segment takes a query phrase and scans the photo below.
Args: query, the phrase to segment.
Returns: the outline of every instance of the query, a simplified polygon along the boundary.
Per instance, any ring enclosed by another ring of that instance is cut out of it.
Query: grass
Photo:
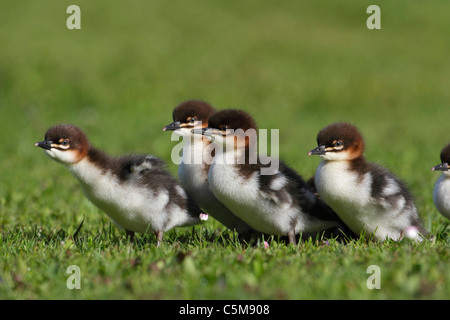
[[[109,3],[102,1],[77,1],[82,13],[82,30],[72,31],[65,27],[70,1],[7,1],[0,12],[0,241],[0,299],[404,299],[449,299],[450,290],[448,221],[437,212],[432,202],[433,185],[438,176],[429,169],[439,162],[439,150],[450,141],[448,134],[450,72],[448,35],[450,3],[446,1],[401,1],[381,3],[382,30],[370,31],[365,27],[366,9],[372,2],[325,1],[277,4],[268,0],[255,2],[153,1],[149,4],[136,1]],[[362,238],[345,244],[332,240],[310,239],[293,246],[271,238],[269,249],[258,243],[248,246],[212,220],[197,227],[172,230],[166,234],[164,245],[156,249],[154,235],[138,236],[133,244],[96,208],[85,199],[77,182],[65,168],[51,161],[33,146],[53,123],[69,122],[82,127],[96,146],[112,154],[135,152],[151,153],[167,161],[171,172],[176,175],[176,166],[170,162],[170,152],[174,144],[161,128],[171,121],[171,111],[176,104],[190,98],[205,99],[220,108],[241,108],[253,114],[261,128],[280,128],[280,156],[307,179],[313,174],[319,159],[306,157],[306,152],[315,146],[316,132],[331,122],[344,120],[355,123],[366,137],[367,146],[366,157],[388,167],[406,182],[414,195],[426,228],[437,238],[434,242],[373,243]],[[81,290],[69,290],[66,286],[69,265],[79,265],[81,272]],[[369,265],[378,265],[381,271],[381,290],[369,290],[366,285]]]

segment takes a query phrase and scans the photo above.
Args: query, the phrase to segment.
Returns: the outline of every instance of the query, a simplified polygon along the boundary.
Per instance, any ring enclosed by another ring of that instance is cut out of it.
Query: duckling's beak
[[[181,126],[180,121],[176,121],[172,123],[165,126],[162,130],[165,131],[173,131],[181,128]]]
[[[315,155],[324,155],[326,153],[326,149],[325,145],[323,145],[318,147],[314,149],[313,149],[308,152],[308,156]]]
[[[52,148],[51,146],[53,142],[54,141],[39,141],[41,142],[36,142],[34,145],[37,147],[39,147],[46,150],[50,150]]]
[[[211,136],[218,135],[223,135],[222,131],[220,130],[219,129],[206,127],[207,128],[202,128],[194,129],[190,132],[194,134],[199,134],[211,137]]]
[[[222,137],[223,135],[222,131],[215,128],[211,128],[208,127],[204,128],[200,128],[191,130],[191,133],[195,134],[199,134],[202,135],[212,142],[214,143],[214,142],[218,136]]]
[[[443,163],[441,164],[440,164],[431,168],[432,171],[448,171],[450,169],[448,163]]]
[[[192,129],[191,132],[193,134],[206,135],[206,131],[211,128],[209,128],[205,127],[207,128],[202,128]]]

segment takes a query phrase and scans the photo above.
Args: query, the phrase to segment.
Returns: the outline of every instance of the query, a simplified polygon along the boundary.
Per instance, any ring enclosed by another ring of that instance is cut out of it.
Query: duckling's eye
[[[334,143],[334,147],[337,148],[342,149],[344,145],[343,141],[339,140]]]
[[[220,126],[219,128],[221,131],[225,131],[229,129],[230,129],[230,127],[226,125],[222,125],[224,126]]]
[[[198,119],[194,117],[189,120],[190,123],[194,123],[194,122],[198,121]]]
[[[66,139],[62,141],[61,145],[64,146],[68,146],[70,143],[68,139]]]

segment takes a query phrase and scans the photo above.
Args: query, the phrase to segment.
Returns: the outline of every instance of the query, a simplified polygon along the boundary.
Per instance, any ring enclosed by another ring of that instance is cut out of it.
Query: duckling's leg
[[[127,238],[128,236],[131,242],[134,242],[134,238],[135,234],[134,231],[126,230],[126,232]]]
[[[295,232],[294,230],[290,230],[287,235],[288,235],[289,243],[296,245],[296,239]]]
[[[157,239],[157,247],[160,247],[161,242],[163,241],[164,231],[162,230],[158,230],[154,233],[156,233]]]

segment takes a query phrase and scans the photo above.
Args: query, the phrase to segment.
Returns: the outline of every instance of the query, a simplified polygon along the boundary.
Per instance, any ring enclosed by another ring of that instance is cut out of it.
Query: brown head
[[[358,129],[354,125],[347,123],[335,123],[326,127],[320,131],[317,137],[317,141],[318,147],[308,152],[308,155],[320,155],[325,160],[352,160],[361,157],[364,151],[364,141],[362,136]]]
[[[51,127],[45,134],[45,140],[35,143],[35,146],[42,148],[49,157],[60,163],[67,165],[71,165],[76,163],[83,159],[87,155],[89,148],[89,142],[86,136],[82,130],[72,125],[66,124],[62,124]]]
[[[233,109],[228,109],[217,112],[210,117],[208,128],[198,129],[194,130],[194,133],[202,134],[211,138],[216,145],[225,144],[232,145],[238,148],[247,147],[252,143],[256,143],[257,137],[256,131],[257,129],[254,119],[245,111]]]
[[[164,131],[170,130],[175,131],[181,135],[190,135],[192,129],[197,128],[207,128],[209,119],[215,111],[213,107],[209,104],[203,101],[197,100],[190,100],[182,103],[175,108],[173,112],[173,120],[174,122],[164,127],[163,130]]]
[[[208,127],[218,129],[222,131],[226,131],[226,129],[231,129],[235,130],[240,129],[245,132],[249,129],[253,129],[256,130],[256,124],[253,118],[246,112],[241,110],[231,109],[227,109],[216,113],[210,120]]]
[[[450,162],[450,144],[449,144],[443,148],[440,155],[441,162],[442,163],[433,167],[432,168],[433,171],[444,171],[444,173],[448,173],[449,176],[450,174],[450,166],[449,168]]]

